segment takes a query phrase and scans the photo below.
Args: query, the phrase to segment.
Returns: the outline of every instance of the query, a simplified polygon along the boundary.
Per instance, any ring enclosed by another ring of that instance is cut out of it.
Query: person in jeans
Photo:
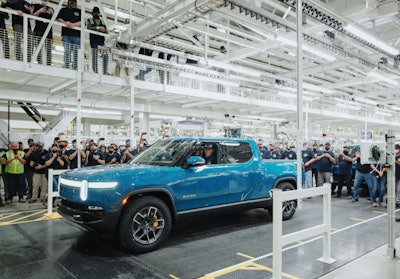
[[[2,45],[4,53],[4,58],[9,59],[10,57],[10,52],[8,32],[6,26],[5,20],[9,18],[9,16],[8,14],[4,12],[0,12],[0,40],[2,41]],[[5,3],[1,3],[1,8],[6,8]]]
[[[384,196],[386,188],[387,176],[387,172],[388,168],[387,168],[382,164],[379,163],[375,165],[371,164],[371,167],[374,171],[372,178],[372,183],[371,200],[373,204],[373,207],[386,207],[386,205],[383,201]],[[378,197],[379,202],[377,204],[376,199]]]
[[[103,61],[103,74],[107,74],[108,58],[107,52],[104,48],[105,42],[105,37],[100,35],[90,34],[89,36],[90,40],[90,44],[92,55],[92,68],[95,73],[98,73],[98,56],[101,56]],[[100,10],[98,7],[94,7],[92,11],[93,17],[87,19],[86,25],[89,30],[95,31],[103,33],[108,33],[106,25],[104,21],[100,17]]]
[[[363,180],[367,183],[369,189],[372,189],[373,183],[372,181],[373,177],[372,173],[373,171],[370,164],[361,164],[360,160],[361,154],[360,156],[360,152],[356,152],[355,156],[357,159],[356,171],[355,175],[353,191],[353,197],[352,202],[358,202],[359,200],[359,187],[360,187]]]
[[[302,155],[302,160],[304,164],[304,176],[305,178],[303,188],[312,188],[312,170],[311,165],[314,159],[313,154],[313,153],[309,147],[308,149],[308,145],[307,143],[303,143],[303,149],[301,153]]]
[[[67,7],[61,9],[57,17],[57,21],[67,25],[62,27],[62,33],[64,48],[64,68],[69,68],[71,60],[71,52],[73,55],[73,69],[77,69],[78,57],[78,50],[80,46],[80,30],[72,29],[75,27],[81,27],[81,10],[77,8],[77,4],[76,0],[68,0]]]

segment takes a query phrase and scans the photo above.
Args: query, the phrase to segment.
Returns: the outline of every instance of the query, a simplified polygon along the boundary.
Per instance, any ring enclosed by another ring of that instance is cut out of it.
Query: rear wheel
[[[292,200],[290,201],[286,201],[282,203],[282,219],[283,221],[291,219],[295,212],[297,207],[297,202],[296,200]],[[291,183],[287,182],[281,182],[276,188],[283,190],[281,191],[286,191],[295,190],[295,188]],[[273,215],[273,207],[272,205],[266,209],[268,210],[268,211],[272,219]]]
[[[119,230],[119,238],[123,246],[135,253],[145,253],[159,248],[166,240],[170,232],[172,224],[170,211],[163,201],[155,197],[146,196],[132,201],[125,210],[121,218]]]

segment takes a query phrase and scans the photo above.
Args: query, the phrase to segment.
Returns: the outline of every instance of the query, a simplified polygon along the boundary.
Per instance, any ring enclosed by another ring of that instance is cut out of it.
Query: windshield
[[[176,165],[177,161],[183,157],[193,146],[196,140],[162,140],[157,142],[144,151],[138,156],[129,163],[134,164],[155,165],[162,166],[172,166]]]

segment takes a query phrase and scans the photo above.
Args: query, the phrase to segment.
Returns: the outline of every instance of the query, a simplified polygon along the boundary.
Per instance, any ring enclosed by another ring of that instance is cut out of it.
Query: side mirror
[[[190,156],[185,162],[184,166],[185,168],[189,168],[195,166],[200,166],[205,165],[205,159],[199,156]]]

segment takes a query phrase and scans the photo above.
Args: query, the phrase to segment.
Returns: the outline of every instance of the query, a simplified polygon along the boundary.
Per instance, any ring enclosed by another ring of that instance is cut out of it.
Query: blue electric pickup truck
[[[86,167],[65,172],[60,177],[60,192],[61,200],[58,212],[67,219],[93,230],[115,234],[124,247],[135,253],[143,253],[157,249],[168,237],[172,224],[186,217],[255,208],[266,208],[272,217],[271,189],[279,188],[285,191],[296,189],[296,162],[288,160],[262,160],[255,140],[228,138],[178,138],[158,141],[127,164]],[[290,219],[296,211],[296,201],[288,201],[282,207],[284,220]],[[211,148],[214,162],[209,165],[203,157],[205,152],[204,147]]]

